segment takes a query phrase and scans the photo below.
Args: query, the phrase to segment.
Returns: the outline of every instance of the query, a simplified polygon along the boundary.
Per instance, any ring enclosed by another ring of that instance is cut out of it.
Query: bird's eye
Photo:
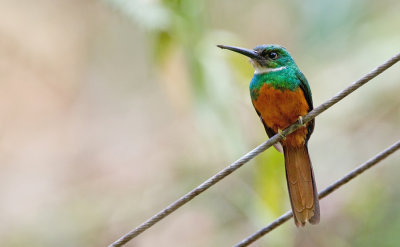
[[[275,52],[270,52],[269,54],[268,52],[268,56],[270,59],[274,59],[278,58],[278,54]]]

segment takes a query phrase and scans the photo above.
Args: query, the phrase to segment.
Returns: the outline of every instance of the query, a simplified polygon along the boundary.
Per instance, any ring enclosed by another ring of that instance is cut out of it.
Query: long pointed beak
[[[237,47],[221,45],[218,45],[216,46],[222,49],[225,49],[233,51],[241,54],[251,58],[253,59],[257,59],[258,60],[262,59],[262,58],[258,53],[253,50]]]

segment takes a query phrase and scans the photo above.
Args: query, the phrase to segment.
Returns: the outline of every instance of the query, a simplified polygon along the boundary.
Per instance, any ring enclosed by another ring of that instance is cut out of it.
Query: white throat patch
[[[254,74],[261,74],[277,71],[283,70],[287,68],[288,67],[284,66],[276,68],[267,68],[259,66],[254,66],[255,70]]]

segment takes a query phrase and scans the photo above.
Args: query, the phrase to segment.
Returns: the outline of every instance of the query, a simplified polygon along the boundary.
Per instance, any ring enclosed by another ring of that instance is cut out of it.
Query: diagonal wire
[[[347,183],[354,178],[378,163],[387,157],[392,154],[400,148],[400,140],[389,147],[379,153],[347,174],[343,177],[339,179],[319,193],[319,200],[325,197],[343,185]],[[293,216],[292,211],[288,211],[270,224],[254,233],[237,244],[233,247],[244,247],[249,245],[276,228],[288,220]]]
[[[311,111],[302,118],[303,122],[301,123],[298,121],[291,125],[279,134],[276,134],[267,141],[261,144],[213,176],[208,179],[197,187],[166,207],[138,226],[120,238],[108,247],[120,247],[152,226],[191,200],[195,197],[209,188],[236,170],[262,152],[270,147],[314,118],[363,85],[387,69],[400,60],[400,52],[368,73],[358,80],[354,82],[331,98]]]

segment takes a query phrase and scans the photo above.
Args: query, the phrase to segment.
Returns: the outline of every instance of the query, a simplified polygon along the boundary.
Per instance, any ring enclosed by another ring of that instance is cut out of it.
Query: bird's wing
[[[254,108],[256,111],[259,117],[262,122],[266,132],[269,138],[270,138],[276,134],[273,130],[274,129],[269,128],[264,121],[261,115],[257,110],[255,107]],[[283,153],[283,148],[280,142],[279,142],[275,144],[274,145],[275,149],[281,153]]]
[[[297,70],[296,75],[297,77],[300,82],[300,84],[299,85],[302,90],[307,102],[309,107],[308,112],[309,112],[314,109],[313,108],[312,94],[307,80],[302,72],[298,71]],[[307,142],[314,129],[315,121],[314,119],[313,119],[308,126],[308,133],[307,135],[306,140]]]

